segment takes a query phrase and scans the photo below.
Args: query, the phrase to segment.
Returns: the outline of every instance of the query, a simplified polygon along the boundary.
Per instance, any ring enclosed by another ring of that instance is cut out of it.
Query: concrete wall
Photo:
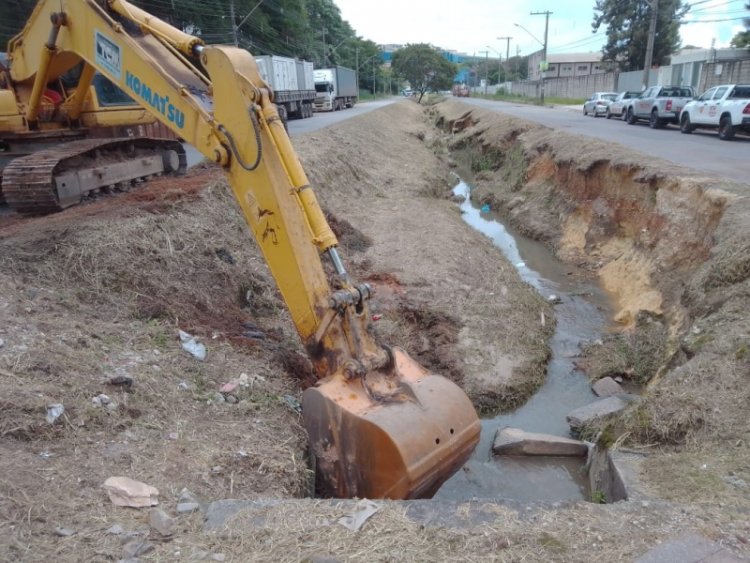
[[[697,89],[702,92],[716,85],[723,84],[750,84],[750,60],[744,60],[724,61],[704,64],[700,82]]]
[[[590,74],[565,78],[548,79],[545,83],[545,96],[550,97],[577,98],[588,98],[593,92],[604,91],[615,91],[616,81],[616,73],[611,73]],[[521,82],[512,82],[510,93],[534,97],[539,97],[540,82],[535,81],[525,81]]]

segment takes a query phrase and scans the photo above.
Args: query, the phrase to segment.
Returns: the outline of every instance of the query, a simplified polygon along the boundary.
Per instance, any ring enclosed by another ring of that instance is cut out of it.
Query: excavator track
[[[116,139],[90,139],[68,142],[52,149],[47,149],[14,159],[3,168],[1,181],[2,195],[9,207],[22,214],[29,215],[42,215],[57,212],[79,203],[86,194],[101,189],[122,187],[136,181],[165,173],[183,174],[188,166],[185,151],[179,141],[141,137]]]

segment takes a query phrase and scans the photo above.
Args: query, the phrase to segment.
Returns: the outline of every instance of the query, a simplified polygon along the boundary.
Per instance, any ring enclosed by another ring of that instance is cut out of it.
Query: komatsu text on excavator
[[[317,384],[303,392],[303,416],[316,466],[320,493],[327,496],[405,499],[429,497],[465,462],[478,442],[480,425],[470,400],[455,384],[422,368],[401,349],[378,345],[370,329],[367,303],[373,290],[366,284],[356,284],[349,276],[337,250],[338,241],[327,223],[273,103],[273,91],[263,82],[251,53],[234,47],[204,45],[200,39],[182,32],[124,0],[40,0],[23,31],[9,43],[7,68],[0,68],[0,151],[42,140],[52,147],[12,159],[2,171],[3,193],[16,208],[33,212],[65,206],[66,198],[78,198],[93,186],[116,184],[134,176],[184,169],[184,152],[177,141],[136,137],[103,141],[86,134],[108,109],[97,107],[96,76],[115,86],[141,107],[143,124],[154,118],[225,170],[231,188],[279,288],[318,376]],[[110,125],[119,110],[125,124],[134,124],[132,105],[116,102],[107,118]],[[334,276],[329,280],[322,259],[330,260]],[[58,146],[60,136],[82,138]]]

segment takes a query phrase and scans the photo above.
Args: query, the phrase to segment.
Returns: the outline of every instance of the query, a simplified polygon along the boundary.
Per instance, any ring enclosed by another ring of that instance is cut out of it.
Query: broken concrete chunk
[[[626,403],[618,397],[612,396],[578,408],[569,413],[566,418],[567,422],[573,430],[580,430],[586,425],[598,419],[605,418],[620,412],[626,407]]]
[[[580,441],[568,438],[545,434],[526,432],[520,429],[505,427],[497,431],[492,449],[495,455],[526,456],[566,456],[585,457],[588,453],[588,448],[586,444]]]
[[[623,389],[612,377],[605,377],[593,383],[592,389],[595,394],[600,397],[606,397],[614,395],[619,395],[624,393]]]
[[[142,482],[136,481],[127,477],[118,476],[108,478],[102,486],[107,492],[112,503],[118,506],[138,508],[149,507],[158,505],[158,499],[159,491],[155,488]]]
[[[149,526],[163,536],[170,536],[174,534],[176,530],[176,520],[168,515],[165,511],[159,508],[154,508],[149,513]]]

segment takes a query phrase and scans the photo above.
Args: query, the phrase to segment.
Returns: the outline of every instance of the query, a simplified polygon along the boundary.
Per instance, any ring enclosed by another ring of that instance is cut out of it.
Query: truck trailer
[[[315,84],[313,76],[313,63],[280,56],[270,55],[272,56],[257,56],[256,60],[262,77],[272,88],[274,92],[274,102],[279,107],[280,113],[286,113],[281,118],[303,118],[312,117],[314,101],[316,97]]]
[[[315,89],[317,93],[314,106],[314,111],[336,111],[341,109],[354,107],[358,93],[356,71],[340,66],[335,67],[315,70],[314,75]]]

